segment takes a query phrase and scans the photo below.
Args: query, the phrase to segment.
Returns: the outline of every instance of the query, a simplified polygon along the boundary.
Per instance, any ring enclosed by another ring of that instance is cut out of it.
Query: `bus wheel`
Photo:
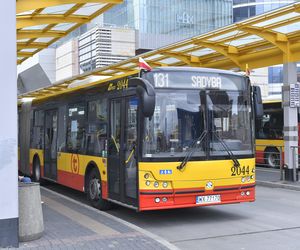
[[[268,167],[275,168],[279,168],[280,164],[280,160],[279,151],[276,149],[268,149],[266,153],[265,154],[265,161]]]
[[[41,184],[41,169],[39,157],[35,157],[33,164],[33,180],[36,182],[40,182]]]
[[[95,207],[101,210],[107,210],[111,208],[111,203],[106,200],[102,199],[101,186],[101,182],[100,175],[97,169],[95,168],[94,168],[88,173],[87,184],[87,197],[93,207]]]

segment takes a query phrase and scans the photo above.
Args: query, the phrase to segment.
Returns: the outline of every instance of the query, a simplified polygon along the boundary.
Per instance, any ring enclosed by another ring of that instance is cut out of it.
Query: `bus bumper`
[[[193,207],[204,206],[217,205],[237,203],[246,202],[251,202],[255,201],[255,183],[250,185],[243,185],[236,187],[225,188],[222,190],[211,190],[207,191],[203,190],[190,190],[192,189],[183,190],[177,191],[179,190],[140,190],[139,202],[140,204],[139,211],[154,210],[167,209],[180,208]],[[207,196],[220,198],[220,201],[214,202],[214,201],[198,203],[195,201],[199,200],[198,196]]]

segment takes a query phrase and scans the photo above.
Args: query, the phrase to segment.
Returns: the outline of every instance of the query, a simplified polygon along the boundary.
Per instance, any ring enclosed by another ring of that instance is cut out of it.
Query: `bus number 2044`
[[[231,169],[231,174],[232,172],[231,176],[238,176],[242,174],[244,175],[249,174],[250,174],[250,171],[249,166],[245,166],[241,167],[240,166],[236,167],[234,165]]]

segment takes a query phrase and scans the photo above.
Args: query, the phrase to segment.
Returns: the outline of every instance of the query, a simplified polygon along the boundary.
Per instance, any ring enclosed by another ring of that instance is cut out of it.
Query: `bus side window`
[[[82,153],[84,150],[85,125],[85,106],[85,103],[75,104],[68,108],[68,117],[69,117],[67,125],[67,148],[69,152],[78,153]]]
[[[90,101],[88,104],[88,120],[86,138],[86,151],[88,155],[104,156],[106,155],[105,148],[105,143],[107,136],[107,99],[99,99],[101,100]]]
[[[38,149],[42,149],[44,144],[44,111],[40,110],[36,110],[33,114],[32,128],[31,141],[31,148]]]

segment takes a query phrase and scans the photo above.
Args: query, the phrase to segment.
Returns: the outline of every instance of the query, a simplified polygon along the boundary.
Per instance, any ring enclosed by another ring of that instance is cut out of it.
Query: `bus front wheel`
[[[106,200],[102,199],[101,182],[99,171],[95,168],[94,168],[88,173],[86,189],[87,191],[87,197],[90,202],[92,206],[104,211],[110,209],[111,207],[111,203]]]
[[[265,154],[265,163],[266,163],[268,167],[275,168],[279,168],[280,164],[280,157],[279,153],[280,154],[278,150],[274,148],[275,149],[268,149]]]

